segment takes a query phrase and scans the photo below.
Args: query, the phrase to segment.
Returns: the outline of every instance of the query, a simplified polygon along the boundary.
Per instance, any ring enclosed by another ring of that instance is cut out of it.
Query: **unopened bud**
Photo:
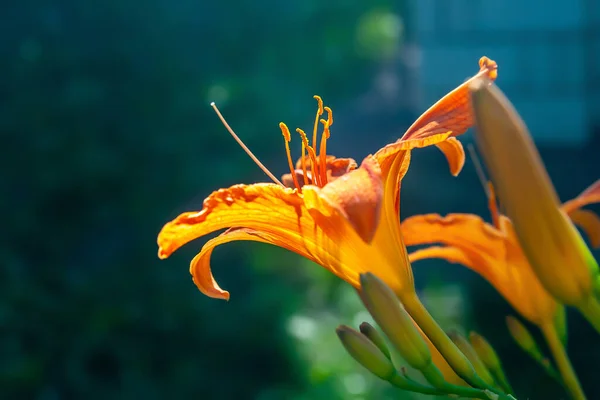
[[[409,365],[418,370],[422,370],[429,366],[432,362],[431,354],[426,343],[415,326],[413,321],[390,288],[372,273],[365,273],[360,276],[361,289],[360,294],[362,300],[374,319],[386,335],[392,344],[399,352]]]
[[[469,340],[473,348],[483,363],[501,386],[503,390],[510,393],[512,390],[504,372],[500,359],[497,354],[497,353],[488,341],[482,336],[472,331],[469,336]]]
[[[498,368],[501,364],[498,356],[496,352],[490,344],[484,337],[480,335],[475,332],[470,332],[469,337],[470,342],[473,348],[477,353],[479,357],[486,366],[493,368]]]
[[[373,326],[366,322],[363,322],[359,327],[361,333],[374,343],[378,348],[387,358],[391,360],[391,355],[389,350],[382,335]]]
[[[464,336],[456,332],[452,332],[448,334],[452,340],[463,353],[469,360],[473,366],[476,372],[487,384],[492,386],[495,384],[494,379],[486,366],[482,361],[474,349]]]
[[[387,380],[391,379],[396,373],[396,369],[392,363],[379,349],[371,340],[361,333],[345,325],[341,325],[336,330],[338,337],[348,353],[358,362],[375,375],[382,379]]]
[[[512,337],[515,341],[522,349],[536,360],[540,360],[544,358],[541,351],[538,346],[535,340],[529,331],[520,321],[513,317],[507,315],[506,321],[509,331]]]
[[[590,319],[587,308],[593,295],[593,283],[598,275],[598,264],[576,228],[560,207],[559,199],[528,130],[516,109],[498,87],[481,78],[470,83],[471,99],[476,122],[476,140],[505,212],[512,222],[521,247],[541,283],[552,295],[563,303],[577,307]]]

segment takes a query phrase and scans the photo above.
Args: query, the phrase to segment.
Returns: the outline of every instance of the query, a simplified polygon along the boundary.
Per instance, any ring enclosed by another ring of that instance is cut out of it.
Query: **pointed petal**
[[[438,242],[453,245],[458,245],[462,242],[472,242],[476,241],[481,242],[483,248],[494,247],[502,247],[504,240],[506,239],[502,233],[476,215],[470,214],[449,214],[444,217],[438,214],[425,214],[410,217],[404,220],[401,226],[407,246],[433,243]],[[492,246],[485,244],[489,242],[493,244]]]
[[[180,247],[192,240],[218,230],[229,228],[246,228],[243,233],[229,233],[218,238],[206,245],[201,255],[195,259],[191,268],[197,285],[204,292],[213,297],[227,298],[226,292],[218,287],[211,275],[208,261],[213,247],[230,240],[250,240],[266,242],[291,250],[324,267],[355,287],[359,286],[359,274],[369,271],[374,272],[396,290],[404,287],[406,280],[403,269],[399,269],[402,259],[394,258],[398,242],[382,242],[389,247],[383,249],[379,234],[375,232],[375,238],[370,245],[356,233],[361,231],[367,239],[376,224],[377,204],[381,195],[377,193],[377,169],[373,169],[365,167],[347,179],[353,181],[346,186],[355,191],[356,199],[349,195],[326,192],[326,196],[319,196],[321,189],[309,185],[304,188],[305,197],[294,190],[271,184],[237,185],[214,192],[205,201],[202,211],[184,213],[165,225],[158,236],[159,258],[166,258]],[[370,194],[361,197],[370,207],[361,208],[359,200],[365,187],[370,189]],[[308,200],[310,211],[303,202],[312,194],[313,200]],[[371,213],[371,217],[360,216],[360,212]]]
[[[403,278],[401,280],[402,286],[394,289],[401,290],[407,289],[414,290],[414,283],[412,269],[408,259],[407,249],[404,243],[400,225],[400,212],[399,208],[400,200],[400,183],[407,171],[410,163],[410,151],[399,153],[390,166],[384,178],[384,195],[382,207],[382,216],[379,228],[373,241],[373,245],[381,250],[382,255],[387,259],[391,260],[395,260],[395,266],[396,274]]]
[[[472,81],[486,75],[490,82],[494,81],[497,76],[497,64],[492,60],[486,57],[482,57],[479,62],[480,66],[480,70],[476,75],[469,79],[447,94],[441,99],[433,105],[417,119],[404,135],[401,140],[407,140],[427,137],[438,134],[449,133],[453,136],[457,136],[462,134],[474,124],[474,118],[470,104],[470,97],[469,86]]]
[[[383,193],[383,185],[380,166],[373,157],[367,157],[359,168],[350,172],[321,188],[310,186],[305,187],[304,191],[305,205],[310,212],[317,212],[323,210],[323,203],[326,203],[346,218],[359,236],[367,243],[371,242],[375,234],[380,218]]]
[[[593,202],[600,202],[600,179],[599,179],[591,185],[581,193],[578,197],[583,198],[589,197],[588,198],[592,197],[595,199]],[[585,204],[590,204],[591,202],[589,202]]]
[[[413,123],[400,140],[381,149],[376,155],[385,174],[387,159],[392,156],[398,151],[424,147],[436,144],[445,155],[450,165],[452,174],[456,176],[460,171],[464,162],[464,150],[458,141],[453,140],[447,144],[443,144],[448,138],[460,135],[467,131],[474,123],[474,118],[470,104],[469,84],[475,79],[482,76],[486,76],[492,81],[497,77],[497,63],[483,56],[480,61],[480,72],[456,88],[433,105]]]
[[[580,209],[574,209],[569,215],[572,221],[582,229],[586,234],[593,248],[600,248],[600,217],[595,213],[593,211]]]
[[[506,230],[501,231],[486,223],[478,216],[467,214],[450,214],[444,218],[436,214],[428,214],[408,218],[401,224],[406,243],[412,245],[439,243],[446,246],[442,247],[436,246],[416,251],[409,256],[412,262],[427,258],[441,258],[454,263],[459,263],[476,272],[491,283],[512,306],[531,322],[539,325],[553,320],[556,311],[557,303],[542,286],[518,244],[516,236],[509,225],[508,218],[504,222]]]
[[[575,198],[564,203],[562,207],[563,211],[569,215],[575,210],[590,204],[600,203],[600,179],[591,185]]]
[[[449,137],[448,139],[437,144],[436,145],[445,155],[450,167],[450,170],[453,176],[458,176],[462,169],[464,165],[465,161],[465,154],[463,146],[460,141],[453,137]]]
[[[451,263],[456,263],[473,269],[473,265],[477,265],[480,260],[473,260],[468,253],[458,248],[450,246],[433,246],[426,248],[417,250],[409,254],[409,259],[411,263],[426,259],[436,258],[443,259]]]
[[[216,237],[210,240],[203,246],[201,251],[194,257],[190,264],[190,272],[194,282],[200,291],[207,296],[212,298],[228,300],[230,296],[228,291],[221,289],[214,278],[211,271],[210,261],[213,249],[217,246],[234,241],[252,241],[273,244],[293,250],[286,246],[291,242],[284,242],[268,234],[249,229],[233,229],[227,231]]]
[[[187,212],[180,215],[164,226],[158,236],[159,258],[163,259],[168,257],[177,249],[190,241],[216,231],[232,227],[246,227],[272,234],[289,234],[298,236],[303,222],[311,218],[303,207],[303,201],[301,197],[296,191],[273,184],[257,184],[253,185],[237,185],[216,191],[203,201],[203,209],[198,212]]]
[[[450,136],[450,132],[439,134],[427,137],[407,140],[401,140],[387,145],[382,148],[374,155],[381,167],[383,176],[387,176],[392,165],[396,157],[404,157],[407,152],[415,148],[420,148],[438,144],[447,140]]]
[[[412,274],[405,246],[403,245],[400,230],[399,216],[396,201],[399,195],[398,177],[403,175],[406,169],[407,153],[403,153],[403,157],[398,157],[390,168],[391,173],[385,179],[382,199],[376,200],[379,196],[366,195],[356,194],[358,200],[362,196],[366,196],[366,203],[373,205],[380,201],[379,218],[375,218],[375,214],[371,205],[365,213],[372,216],[365,218],[367,222],[355,223],[366,217],[357,215],[361,211],[361,207],[356,207],[353,218],[344,217],[339,210],[341,206],[333,206],[338,200],[333,201],[322,195],[320,190],[310,186],[304,189],[306,206],[311,209],[311,214],[327,238],[327,242],[321,242],[321,252],[341,260],[342,270],[334,272],[355,286],[358,286],[359,274],[365,272],[372,272],[381,279],[397,293],[407,290],[414,290]],[[375,159],[367,158],[359,170],[356,170],[328,185],[324,189],[333,184],[343,186],[342,179],[354,179],[353,176],[361,177],[367,182],[358,186],[359,190],[374,192],[373,188],[379,185],[374,177],[378,175]],[[367,243],[364,239],[371,235],[372,221],[378,219],[377,226],[371,241]],[[354,227],[347,222],[354,219]],[[336,216],[341,221],[336,221]]]
[[[386,176],[396,156],[400,156],[408,150],[430,146],[436,144],[445,155],[449,163],[452,174],[457,175],[463,167],[465,155],[462,146],[457,140],[451,140],[447,143],[443,143],[450,138],[462,134],[474,124],[474,118],[470,104],[469,83],[480,76],[486,76],[492,81],[497,77],[497,63],[483,56],[480,60],[480,72],[449,93],[437,102],[421,115],[398,141],[388,145],[377,152],[375,156],[380,164],[384,176]]]

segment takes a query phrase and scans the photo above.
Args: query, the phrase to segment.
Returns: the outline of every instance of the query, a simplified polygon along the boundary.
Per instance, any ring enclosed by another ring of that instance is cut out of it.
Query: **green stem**
[[[600,334],[600,304],[596,298],[591,295],[588,300],[582,304],[578,305],[578,309],[583,315],[590,323],[595,329]]]
[[[401,389],[413,392],[432,395],[445,395],[446,393],[438,389],[429,386],[423,385],[410,379],[410,380],[398,374],[396,374],[388,380],[391,384]]]
[[[575,400],[585,400],[586,397],[583,391],[563,345],[556,331],[555,327],[551,324],[541,326],[541,329],[547,343],[563,380],[565,386],[571,396]]]
[[[502,368],[502,367],[496,369],[492,372],[495,378],[502,389],[503,390],[507,393],[514,393],[514,391],[511,386]]]
[[[491,387],[480,377],[476,373],[472,365],[467,358],[452,341],[437,323],[425,308],[416,294],[409,294],[403,293],[400,298],[405,308],[410,315],[460,378],[474,387],[483,388],[487,389],[495,393],[498,393],[497,389]]]
[[[490,396],[485,391],[478,389],[448,384],[441,388],[435,388],[423,385],[414,381],[409,380],[398,374],[397,374],[388,380],[391,384],[401,389],[413,392],[424,394],[440,396],[445,396],[451,394],[466,398],[490,400]],[[508,400],[513,398],[504,396],[499,396],[498,399]]]
[[[446,381],[445,380],[441,372],[435,364],[431,363],[428,367],[420,370],[423,375],[432,385],[448,394],[453,394],[468,398],[474,398],[491,399],[483,390],[452,384]]]
[[[551,378],[555,380],[562,386],[566,388],[562,378],[558,371],[553,367],[548,358],[540,357],[535,357],[531,356],[542,368]]]

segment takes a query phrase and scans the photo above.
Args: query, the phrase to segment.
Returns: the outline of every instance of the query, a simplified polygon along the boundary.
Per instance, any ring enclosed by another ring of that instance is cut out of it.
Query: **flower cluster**
[[[488,399],[511,398],[513,394],[494,348],[481,336],[473,332],[468,338],[444,332],[422,304],[415,289],[411,263],[428,258],[439,258],[464,266],[480,274],[501,293],[521,317],[540,328],[552,354],[554,365],[544,356],[523,324],[513,317],[507,318],[509,331],[519,345],[564,385],[573,399],[585,398],[563,346],[566,332],[565,305],[577,308],[600,333],[600,282],[598,266],[575,224],[586,233],[592,246],[600,246],[600,217],[582,207],[600,201],[600,179],[574,199],[561,205],[523,121],[495,84],[498,64],[486,57],[480,58],[478,73],[442,98],[419,117],[400,139],[365,157],[359,165],[355,160],[326,154],[333,121],[332,110],[316,95],[317,108],[311,140],[302,129],[295,130],[301,142],[301,157],[294,164],[289,147],[293,137],[285,123],[280,123],[290,171],[277,180],[241,142],[213,104],[216,111],[228,130],[270,178],[273,183],[240,184],[215,191],[206,198],[201,210],[183,213],[164,226],[158,236],[159,256],[162,260],[190,241],[225,228],[225,232],[208,241],[191,263],[190,272],[199,290],[212,298],[229,299],[229,293],[218,285],[211,272],[210,259],[215,246],[240,239],[268,243],[290,250],[322,266],[353,286],[392,346],[408,364],[423,375],[428,383],[419,383],[393,364],[387,342],[372,325],[362,324],[359,331],[343,325],[336,331],[348,353],[375,375],[400,388],[421,393]],[[452,174],[459,175],[466,157],[459,136],[475,125],[476,141],[492,181],[486,186],[492,223],[472,214],[418,215],[399,221],[400,183],[408,171],[412,150],[434,145],[445,154]],[[409,253],[406,246],[431,245]],[[497,208],[496,193],[502,202],[504,214]]]

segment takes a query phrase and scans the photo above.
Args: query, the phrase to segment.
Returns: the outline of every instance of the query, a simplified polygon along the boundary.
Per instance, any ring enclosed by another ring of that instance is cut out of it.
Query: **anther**
[[[314,148],[310,146],[307,137],[305,133],[302,129],[298,128],[296,130],[300,135],[302,139],[303,144],[308,152],[309,157],[311,161],[311,175],[313,179],[313,183],[322,188],[322,183],[319,175],[319,171],[316,154]]]
[[[282,132],[284,138],[286,142],[290,142],[291,141],[291,137],[290,132],[287,126],[282,122],[280,122],[279,126]]]
[[[313,98],[317,100],[318,104],[318,112],[319,116],[323,114],[323,102],[321,97],[317,95],[314,95]]]
[[[328,125],[330,128],[333,124],[333,118],[332,111],[330,107],[324,107],[324,109],[327,113],[328,114],[328,118],[327,123],[328,121]]]
[[[313,131],[312,144],[313,148],[316,148],[317,144],[317,132],[319,119],[320,117],[323,113],[323,102],[320,96],[316,95],[312,97],[317,100],[318,105],[318,109],[316,115],[314,123]]]
[[[298,182],[293,163],[291,155],[290,145],[289,144],[291,141],[291,136],[288,127],[282,122],[280,122],[279,126],[282,132],[285,141],[285,145],[288,164],[293,181],[296,188],[301,192],[301,187]]]

